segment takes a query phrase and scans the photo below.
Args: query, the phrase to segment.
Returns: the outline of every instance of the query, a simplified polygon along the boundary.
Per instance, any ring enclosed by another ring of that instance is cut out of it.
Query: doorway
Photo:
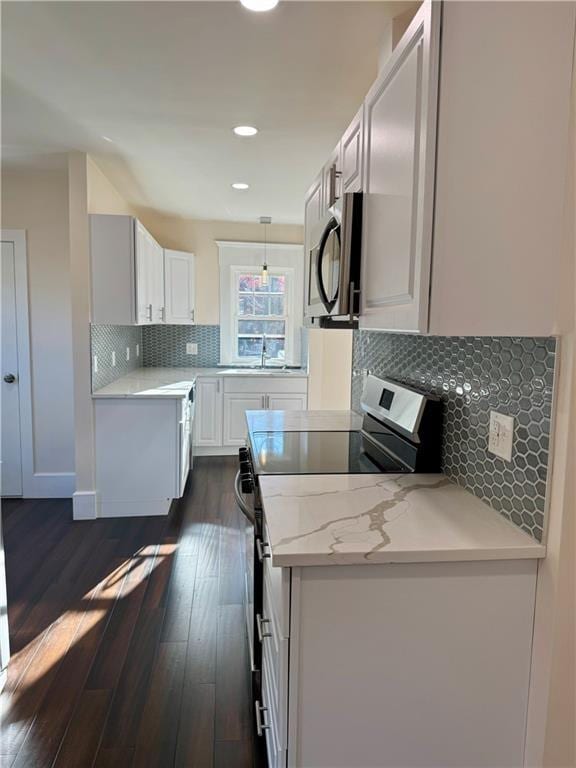
[[[14,241],[1,239],[1,270],[0,275],[1,297],[1,379],[0,383],[1,405],[1,436],[0,453],[1,469],[0,488],[2,496],[21,496],[23,491],[22,464],[22,448],[20,414],[20,384],[19,367],[16,274],[16,250]]]

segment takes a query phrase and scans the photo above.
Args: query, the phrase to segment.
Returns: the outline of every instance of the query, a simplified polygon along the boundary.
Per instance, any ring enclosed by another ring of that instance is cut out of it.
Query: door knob
[[[17,380],[14,374],[9,373],[9,374],[4,375],[3,380],[7,383],[13,383]]]

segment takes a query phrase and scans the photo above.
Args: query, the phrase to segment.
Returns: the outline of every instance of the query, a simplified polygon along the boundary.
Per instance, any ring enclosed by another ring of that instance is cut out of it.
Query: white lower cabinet
[[[223,423],[224,427],[223,444],[227,446],[244,445],[246,434],[246,419],[245,414],[247,410],[259,410],[264,408],[265,396],[260,394],[225,393],[223,399]]]
[[[262,718],[270,765],[292,768],[407,768],[413,766],[452,768],[491,768],[523,765],[537,562],[533,560],[328,566],[273,568],[266,559],[264,567],[262,634]]]
[[[212,450],[216,453],[235,453],[234,449],[245,444],[247,428],[245,414],[249,410],[305,410],[307,406],[307,377],[290,374],[283,376],[273,376],[257,374],[240,375],[225,377],[198,377],[196,390],[195,443],[206,456]]]
[[[194,445],[201,447],[218,447],[222,445],[222,408],[223,386],[221,377],[198,377],[196,385],[196,407],[194,429]]]
[[[183,494],[191,463],[190,437],[194,406],[187,398],[132,398],[98,398],[95,403],[96,486],[98,495],[100,517],[167,515],[173,499]]]

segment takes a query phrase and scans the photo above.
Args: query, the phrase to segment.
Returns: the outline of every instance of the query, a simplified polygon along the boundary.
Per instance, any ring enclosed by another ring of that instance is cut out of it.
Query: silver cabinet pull
[[[220,393],[220,379],[217,379],[217,393]]]
[[[164,305],[161,309],[161,318],[162,322],[165,322],[166,320],[166,310]]]
[[[263,713],[268,711],[267,707],[262,706],[259,700],[255,700],[255,712],[256,720],[257,736],[262,737],[264,731],[270,729],[270,725],[263,722],[262,715]]]
[[[148,306],[148,318],[151,323],[153,319],[153,305],[150,303]]]
[[[269,632],[264,632],[262,625],[270,623],[270,620],[262,617],[260,614],[256,614],[256,618],[257,632],[260,643],[262,643],[264,638],[271,637],[273,633]]]
[[[191,319],[194,324],[195,321],[195,311],[193,308],[190,313]]]
[[[261,564],[265,558],[271,558],[271,554],[264,551],[264,547],[268,547],[270,545],[266,542],[264,542],[258,538],[256,540],[256,546],[258,558]]]

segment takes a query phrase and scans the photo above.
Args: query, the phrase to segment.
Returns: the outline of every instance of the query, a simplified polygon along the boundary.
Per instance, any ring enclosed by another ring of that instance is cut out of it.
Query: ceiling
[[[180,216],[207,219],[255,220],[261,215],[271,215],[276,222],[301,222],[304,191],[361,103],[376,73],[378,56],[390,17],[401,12],[409,3],[375,2],[283,2],[270,13],[254,14],[235,2],[18,2],[2,3],[2,164],[46,167],[57,163],[71,149],[90,152],[120,191],[133,204]],[[237,124],[257,125],[261,132],[253,139],[237,138],[230,129]],[[233,191],[230,183],[239,181],[251,184],[248,191]]]

